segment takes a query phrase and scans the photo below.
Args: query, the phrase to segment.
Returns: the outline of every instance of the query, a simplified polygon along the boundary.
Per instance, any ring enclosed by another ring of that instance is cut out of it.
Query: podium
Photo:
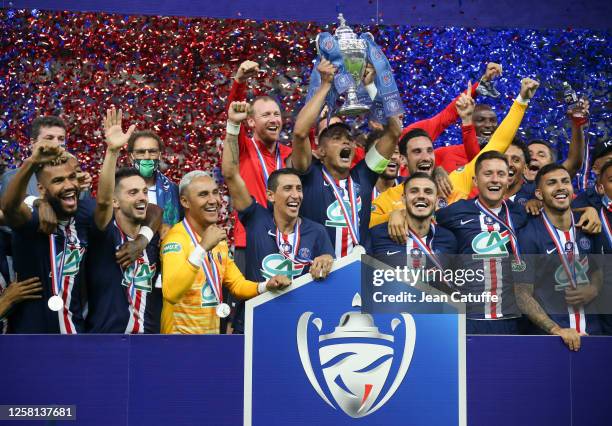
[[[466,385],[465,316],[451,306],[442,313],[402,312],[374,314],[362,313],[362,294],[371,298],[371,292],[363,291],[369,286],[367,268],[388,266],[363,261],[361,253],[357,252],[337,261],[331,274],[323,281],[313,281],[310,275],[299,277],[288,290],[277,293],[268,292],[246,303],[244,389],[244,425],[349,425],[357,422],[361,425],[466,425]],[[422,290],[403,283],[391,283],[403,286],[415,294]]]

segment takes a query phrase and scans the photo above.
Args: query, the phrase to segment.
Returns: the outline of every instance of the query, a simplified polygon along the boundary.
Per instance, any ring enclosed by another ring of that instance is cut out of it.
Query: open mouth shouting
[[[288,200],[286,204],[287,207],[290,212],[293,213],[297,214],[299,211],[300,206],[300,202],[296,200]]]
[[[141,215],[146,215],[146,213],[147,203],[143,201],[141,202],[139,202],[134,205],[135,210]]]
[[[433,167],[433,162],[430,160],[425,160],[417,163],[417,171],[420,172],[430,173],[432,171]]]
[[[270,124],[266,126],[266,131],[270,134],[275,136],[278,135],[278,134],[280,130],[280,126],[277,124]]]
[[[339,154],[340,162],[342,164],[350,164],[351,160],[351,156],[352,152],[351,148],[347,147],[343,147],[345,148],[342,148]]]
[[[67,190],[63,192],[59,195],[59,199],[60,199],[63,205],[66,210],[72,210],[76,208],[77,206],[77,194],[76,190],[72,189],[71,190]]]
[[[553,192],[553,197],[555,200],[563,202],[569,199],[569,194],[567,191],[563,190],[562,190],[554,193]]]
[[[502,185],[496,184],[492,184],[488,186],[487,185],[487,190],[493,195],[497,195],[498,193],[501,197],[502,193]]]

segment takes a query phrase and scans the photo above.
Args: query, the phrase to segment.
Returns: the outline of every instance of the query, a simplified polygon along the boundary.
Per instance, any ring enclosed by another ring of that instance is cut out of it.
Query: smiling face
[[[303,198],[302,184],[300,178],[294,174],[282,174],[277,177],[276,186],[274,190],[270,189],[267,190],[267,200],[273,204],[275,215],[279,214],[284,217],[289,219],[293,219],[298,217]]]
[[[564,169],[557,169],[547,173],[541,177],[537,188],[535,194],[537,198],[543,201],[544,205],[550,209],[563,213],[569,209],[574,192],[569,173]]]
[[[122,179],[116,184],[115,190],[113,196],[113,207],[117,214],[124,216],[127,220],[133,223],[141,223],[144,221],[148,204],[148,189],[145,180],[140,176],[130,176]]]
[[[423,172],[431,175],[435,165],[435,157],[433,145],[430,139],[424,136],[417,136],[407,141],[406,150],[406,157],[407,167],[411,175],[417,172]]]
[[[506,151],[505,156],[508,161],[509,165],[508,176],[508,185],[511,187],[518,183],[522,182],[523,176],[524,171],[526,166],[526,162],[524,152],[518,146],[514,145],[510,145]]]
[[[496,130],[498,122],[496,113],[490,109],[476,109],[473,114],[472,120],[476,134],[479,139],[488,141],[488,140],[494,132]]]
[[[214,179],[208,176],[200,176],[193,179],[185,189],[180,197],[180,201],[186,212],[186,216],[203,227],[217,223],[219,218],[219,211],[221,204],[221,198],[218,186]]]
[[[247,122],[253,131],[255,137],[265,143],[271,143],[276,142],[279,138],[282,126],[282,120],[280,108],[276,102],[271,99],[266,98],[262,98],[255,101],[252,106],[252,110],[247,119]]]
[[[436,204],[437,190],[435,185],[430,179],[422,178],[415,178],[406,183],[404,196],[407,214],[416,219],[423,219],[432,216],[434,212]]]
[[[38,173],[38,186],[41,197],[48,201],[60,219],[65,219],[75,214],[77,210],[79,193],[77,174],[73,163],[67,161],[59,165],[45,165],[42,170]]]
[[[479,191],[479,198],[488,206],[493,208],[498,207],[503,199],[504,194],[508,185],[508,166],[505,161],[495,158],[485,160],[481,162],[474,179],[474,183],[477,187]]]
[[[605,195],[612,200],[612,167],[607,167],[604,173],[599,177],[598,186],[598,190],[600,194]]]

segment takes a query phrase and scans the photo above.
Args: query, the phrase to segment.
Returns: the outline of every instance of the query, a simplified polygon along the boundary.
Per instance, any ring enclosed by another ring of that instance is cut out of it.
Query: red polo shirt
[[[245,125],[241,125],[239,137],[238,136],[240,161],[239,162],[239,171],[241,176],[245,182],[249,193],[254,197],[257,202],[263,206],[267,206],[265,175],[262,168],[262,164],[259,155],[260,153],[264,162],[268,176],[277,168],[276,150],[270,152],[266,146],[260,141],[249,136]],[[234,235],[236,248],[246,248],[246,232],[243,226],[240,222],[236,210],[232,212],[235,222]],[[244,101],[246,97],[247,84],[239,84],[234,79],[227,104],[228,108],[233,101]],[[281,160],[281,167],[285,167],[286,160],[290,156],[292,149],[287,146],[277,142],[276,146],[279,151]]]

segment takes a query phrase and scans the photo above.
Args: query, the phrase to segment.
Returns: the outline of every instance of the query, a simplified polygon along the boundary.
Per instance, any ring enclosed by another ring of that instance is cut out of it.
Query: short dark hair
[[[557,161],[557,153],[550,143],[544,140],[540,139],[536,139],[529,141],[527,144],[528,147],[532,145],[538,144],[543,145],[547,147],[550,153],[553,162]]]
[[[607,160],[601,168],[599,174],[599,178],[601,179],[604,175],[607,170],[611,167],[612,167],[612,159],[608,160],[608,162]]]
[[[530,156],[529,151],[527,146],[523,141],[516,137],[512,140],[511,146],[515,146],[520,149],[523,153],[525,160],[526,164],[530,164]]]
[[[383,136],[384,132],[383,130],[375,129],[368,134],[366,138],[365,147],[365,151],[368,152],[375,142]]]
[[[278,186],[279,177],[285,175],[295,175],[301,180],[299,173],[296,169],[288,167],[288,168],[277,169],[270,174],[267,183],[267,189],[274,192],[277,190]]]
[[[489,160],[500,160],[504,162],[508,167],[509,165],[508,161],[502,152],[496,151],[485,151],[477,157],[475,164],[475,174],[478,174],[478,172],[481,167],[483,162]]]
[[[431,175],[427,173],[423,172],[417,172],[413,174],[412,174],[405,179],[404,184],[404,193],[408,187],[408,185],[412,180],[417,179],[425,179],[430,181],[433,183],[437,191],[437,186],[435,181]]]
[[[163,147],[163,142],[161,138],[158,134],[151,130],[144,130],[140,131],[134,131],[128,140],[127,145],[127,149],[129,153],[133,153],[135,141],[140,138],[147,137],[152,138],[156,140],[158,144],[158,148],[160,152],[163,151],[164,145]]]
[[[424,129],[418,128],[413,128],[402,136],[400,137],[399,144],[399,150],[401,155],[406,156],[407,154],[407,145],[410,139],[418,137],[427,137],[431,142],[431,137]]]
[[[60,117],[52,115],[47,116],[40,116],[34,119],[31,125],[30,138],[34,140],[37,139],[40,133],[40,129],[43,127],[49,128],[50,127],[58,127],[62,128],[66,131],[66,125],[64,121]]]
[[[353,141],[354,139],[351,128],[347,124],[340,122],[331,124],[331,125],[324,129],[319,136],[319,143],[320,145],[325,141],[334,137],[335,136],[346,136],[349,140]]]
[[[539,185],[544,175],[545,175],[554,171],[559,170],[564,170],[569,173],[565,167],[560,164],[556,163],[553,162],[546,165],[541,168],[540,169],[537,173],[535,179],[535,183],[536,187],[539,187]]]
[[[66,152],[64,152],[56,158],[50,161],[40,164],[36,167],[35,174],[37,179],[40,180],[40,175],[44,168],[49,167],[54,167],[63,165],[67,163],[70,159],[75,157],[70,154]]]
[[[115,175],[115,189],[118,188],[120,182],[124,179],[135,176],[140,176],[139,172],[136,168],[132,167],[122,167],[118,169],[117,168]]]

